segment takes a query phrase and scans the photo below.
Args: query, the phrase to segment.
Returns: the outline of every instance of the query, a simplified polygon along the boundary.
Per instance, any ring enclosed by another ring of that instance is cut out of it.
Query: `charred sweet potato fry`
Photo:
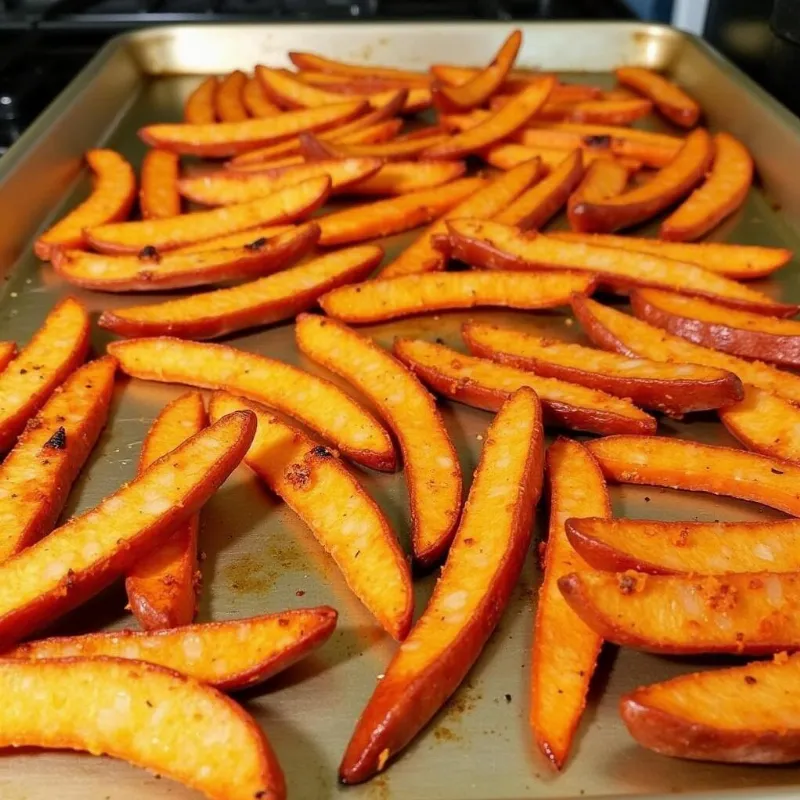
[[[289,224],[253,228],[193,244],[180,247],[169,252],[173,254],[181,254],[196,253],[233,248],[237,248],[251,245],[255,248],[261,248],[271,239],[279,235],[293,230],[294,226]]]
[[[209,410],[213,419],[237,409],[248,408],[256,414],[258,422],[256,436],[245,461],[264,481],[308,526],[315,537],[336,563],[353,592],[391,635],[399,640],[404,639],[410,629],[413,610],[413,592],[409,567],[389,522],[381,510],[333,451],[317,444],[301,432],[244,400],[222,393],[215,393]]]
[[[89,197],[40,236],[34,244],[34,252],[41,259],[49,261],[55,248],[80,247],[86,245],[85,229],[126,219],[136,197],[136,177],[130,164],[116,151],[104,149],[97,149],[86,152],[86,161],[92,171],[94,178],[93,189]]]
[[[154,149],[148,151],[143,160],[141,170],[139,201],[140,212],[144,219],[156,219],[176,216],[181,213],[181,199],[178,189],[178,183],[180,166],[177,154],[168,151]]]
[[[550,519],[544,570],[544,580],[539,592],[533,642],[530,691],[530,722],[536,744],[556,769],[561,769],[566,759],[586,702],[586,697],[602,639],[572,612],[558,589],[559,578],[585,566],[566,538],[564,519],[573,515],[611,516],[610,502],[604,479],[596,463],[584,446],[568,439],[559,439],[547,450],[546,461],[550,490]]]
[[[428,189],[446,184],[463,176],[466,171],[466,165],[460,161],[444,162],[395,161],[383,164],[375,174],[347,188],[348,194],[363,195],[396,195]]]
[[[504,406],[491,425],[459,527],[446,562],[426,610],[392,660],[361,715],[340,766],[340,781],[350,784],[362,782],[376,774],[413,739],[455,691],[480,654],[503,611],[517,581],[528,549],[533,511],[541,490],[543,443],[540,408],[535,393],[522,388]]]
[[[288,55],[293,64],[300,70],[324,72],[356,79],[384,78],[400,81],[398,82],[428,86],[431,80],[430,76],[425,73],[393,68],[377,66],[372,64],[362,65],[356,65],[338,61],[316,54],[306,52],[290,51]]]
[[[478,408],[496,411],[514,391],[525,386],[532,388],[540,398],[547,423],[559,427],[603,434],[626,432],[637,434],[653,433],[656,429],[656,421],[627,400],[559,380],[540,377],[532,373],[460,353],[444,346],[420,340],[396,339],[394,347],[395,355],[438,394]]]
[[[250,398],[298,420],[319,433],[349,458],[372,468],[391,471],[396,467],[395,454],[388,434],[374,417],[333,384],[285,363],[223,345],[164,338],[119,341],[109,344],[108,350],[118,361],[123,372],[137,378],[169,383],[180,383],[210,389],[221,389]]]
[[[466,323],[462,331],[465,342],[474,354],[541,375],[581,385],[627,399],[640,406],[678,417],[686,413],[730,406],[743,398],[744,392],[741,382],[735,375],[720,369],[693,364],[674,364],[644,359],[633,359],[617,354],[481,323]]]
[[[625,166],[613,159],[598,159],[590,164],[581,182],[569,196],[567,204],[567,214],[572,225],[573,209],[583,203],[591,203],[604,200],[618,195],[624,191],[628,181],[629,173]]]
[[[447,551],[458,521],[462,496],[461,470],[456,452],[432,397],[407,368],[369,339],[332,320],[313,315],[300,315],[295,328],[298,347],[311,359],[341,376],[372,401],[393,431],[402,451],[411,508],[412,546],[416,561],[428,567],[438,562]]]
[[[155,336],[166,335],[189,339],[208,339],[256,326],[262,326],[291,318],[314,305],[319,297],[340,286],[367,278],[381,260],[383,252],[380,248],[369,245],[338,250],[266,277],[231,287],[142,306],[128,306],[104,311],[97,324],[122,336]]]
[[[219,84],[214,96],[215,115],[221,123],[233,123],[247,120],[249,116],[243,102],[243,92],[248,79],[243,72],[237,70],[225,76]]]
[[[183,118],[185,123],[192,124],[208,124],[216,122],[214,98],[218,87],[218,81],[216,77],[210,76],[201,82],[190,95],[185,104]]]
[[[639,67],[620,67],[615,72],[617,79],[620,83],[633,89],[653,101],[659,111],[672,122],[683,127],[690,128],[697,124],[700,114],[700,107],[693,99],[675,84],[651,70]]]
[[[250,117],[259,118],[271,117],[281,113],[281,109],[275,105],[268,99],[260,82],[257,76],[253,76],[247,80],[242,91],[242,102]]]
[[[241,707],[208,685],[153,664],[112,657],[48,659],[36,661],[0,660],[0,690],[8,700],[3,703],[0,746],[69,749],[114,756],[159,773],[197,790],[213,800],[284,800],[285,786],[281,769],[261,729]]]

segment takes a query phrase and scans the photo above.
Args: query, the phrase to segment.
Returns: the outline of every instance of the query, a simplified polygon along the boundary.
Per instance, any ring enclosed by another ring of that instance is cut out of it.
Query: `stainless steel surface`
[[[291,798],[476,800],[480,798],[557,798],[711,792],[718,798],[745,791],[751,796],[798,796],[800,772],[792,768],[746,768],[674,761],[642,750],[629,739],[615,711],[621,694],[634,686],[721,662],[713,659],[669,659],[609,648],[603,654],[572,757],[562,775],[554,775],[533,747],[527,725],[527,687],[533,611],[540,575],[532,555],[513,601],[475,668],[449,704],[386,773],[362,787],[337,787],[336,768],[357,717],[395,647],[350,594],[338,572],[302,524],[241,468],[204,510],[201,546],[205,554],[200,619],[233,617],[328,602],[340,610],[340,627],[321,652],[241,699],[267,730],[286,772]],[[432,61],[483,63],[508,32],[505,24],[472,25],[230,26],[158,28],[126,36],[110,44],[0,162],[0,263],[7,277],[0,300],[1,335],[25,342],[58,296],[72,290],[30,254],[33,235],[87,192],[88,180],[78,172],[82,151],[101,144],[117,148],[138,163],[144,149],[134,133],[144,122],[179,119],[182,101],[201,75],[266,63],[284,65],[288,49],[310,49],[346,59],[424,68]],[[527,24],[521,63],[564,72],[607,72],[620,62],[666,69],[691,90],[705,108],[711,128],[726,128],[741,137],[753,151],[764,188],[752,192],[745,209],[715,232],[714,238],[798,248],[800,123],[703,44],[671,29],[637,24]],[[74,754],[24,752],[0,756],[0,796],[5,800],[84,800],[183,799],[195,794],[118,761]],[[123,380],[119,385],[111,422],[72,496],[70,511],[88,508],[133,474],[140,444],[153,417],[180,388]],[[746,503],[643,487],[612,488],[615,513],[626,516],[695,520],[760,520],[781,515]],[[440,338],[459,347],[459,324],[468,317],[503,321],[579,339],[578,327],[562,316],[485,312],[411,319],[367,329],[384,345],[398,334]],[[447,424],[457,444],[466,476],[474,469],[490,414],[443,402]],[[55,630],[73,632],[131,624],[118,586],[58,624]],[[363,473],[365,484],[387,511],[406,545],[408,514],[403,476]],[[294,348],[291,325],[233,338],[234,345],[277,356],[317,372]],[[729,445],[734,443],[711,415],[684,422],[662,421],[662,433]],[[765,288],[781,298],[800,301],[796,263]],[[94,310],[120,300],[88,292],[74,292]],[[417,582],[418,614],[433,584],[430,576]],[[101,352],[108,337],[95,329],[94,347]],[[390,241],[390,251],[413,239],[413,234]],[[536,535],[547,528],[540,512]],[[609,82],[608,74],[587,76]]]

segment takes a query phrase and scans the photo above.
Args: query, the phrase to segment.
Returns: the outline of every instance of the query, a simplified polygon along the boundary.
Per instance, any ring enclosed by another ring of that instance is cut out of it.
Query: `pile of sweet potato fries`
[[[550,521],[535,623],[529,703],[532,738],[558,770],[568,757],[602,642],[667,654],[776,655],[773,661],[694,674],[633,691],[622,700],[621,717],[636,741],[659,752],[688,758],[768,763],[800,760],[800,657],[785,652],[800,649],[800,450],[800,377],[781,368],[800,368],[799,310],[747,285],[782,268],[792,255],[784,249],[696,242],[743,205],[753,179],[753,159],[735,137],[699,128],[699,104],[666,78],[636,66],[617,69],[618,88],[609,91],[514,67],[523,37],[515,30],[485,68],[433,64],[428,72],[345,64],[312,53],[290,53],[295,70],[265,67],[202,81],[186,102],[184,123],[152,123],[139,132],[150,149],[138,175],[119,153],[100,149],[85,155],[95,180],[90,197],[39,237],[34,250],[67,283],[99,292],[141,292],[142,304],[106,308],[97,324],[123,337],[88,363],[90,317],[76,299],[63,298],[18,355],[13,343],[0,343],[0,516],[0,745],[70,748],[114,755],[178,780],[212,798],[277,800],[286,794],[282,772],[259,725],[224,693],[263,681],[323,644],[336,626],[337,612],[325,606],[216,623],[194,623],[200,580],[197,553],[198,511],[238,464],[243,462],[302,519],[339,567],[351,590],[399,645],[356,724],[338,774],[343,783],[363,782],[388,766],[458,688],[496,626],[529,554],[533,513],[548,474]],[[143,445],[138,476],[93,509],[56,527],[69,492],[106,422],[117,370],[133,378],[214,390],[209,405],[192,390],[164,408]],[[462,329],[465,353],[430,340],[402,338],[388,352],[353,326],[457,309],[504,307],[530,312],[570,307],[592,347],[471,320]],[[612,518],[606,481],[662,486],[746,499],[785,512],[793,519],[766,523],[671,523]],[[376,470],[404,470],[411,513],[411,561],[422,570],[444,565],[433,595],[415,623],[411,566],[387,517],[345,462]],[[37,639],[37,631],[120,577],[140,630]],[[335,383],[265,355],[200,340],[291,320],[301,353],[351,385],[363,404]],[[469,490],[433,395],[495,412]],[[713,411],[745,450],[658,436],[658,417]],[[374,240],[424,226],[415,242],[387,264]],[[615,234],[658,216],[658,239]],[[600,290],[628,296],[632,314],[590,297]],[[658,114],[673,126],[670,135],[631,126]],[[558,438],[546,448],[544,430],[551,427],[605,438]],[[572,230],[540,231],[563,210]],[[147,302],[144,292],[187,290],[160,302]]]

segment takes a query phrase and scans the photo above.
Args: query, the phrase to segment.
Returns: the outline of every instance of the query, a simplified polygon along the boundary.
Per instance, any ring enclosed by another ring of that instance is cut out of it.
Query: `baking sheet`
[[[797,768],[748,768],[676,761],[641,750],[628,736],[616,712],[620,695],[635,686],[725,661],[718,658],[669,659],[608,647],[603,654],[571,759],[557,777],[533,747],[527,724],[529,652],[539,570],[531,554],[512,602],[475,668],[447,706],[386,773],[361,787],[338,787],[335,772],[356,719],[396,647],[348,591],[336,568],[302,524],[262,488],[245,469],[239,469],[210,502],[202,515],[203,584],[199,620],[222,619],[325,603],[340,610],[340,625],[330,641],[317,653],[269,683],[238,697],[266,729],[285,771],[291,798],[415,799],[564,798],[709,792],[721,798],[743,791],[750,796],[797,795],[800,777]],[[145,149],[134,133],[144,123],[180,119],[183,100],[204,74],[251,68],[256,62],[285,66],[288,49],[313,50],[344,59],[426,69],[431,61],[484,63],[510,30],[509,24],[217,26],[158,28],[127,35],[110,44],[0,162],[0,266],[5,277],[0,302],[0,336],[26,342],[58,297],[72,292],[94,311],[142,299],[76,291],[30,255],[34,235],[87,194],[89,181],[80,168],[82,152],[100,144],[118,149],[137,165]],[[752,192],[744,209],[714,232],[715,239],[798,248],[800,140],[799,122],[702,43],[669,28],[637,24],[527,24],[520,64],[561,71],[565,79],[612,83],[608,71],[621,62],[669,71],[699,99],[713,128],[725,128],[742,138],[754,153],[763,186]],[[189,800],[195,793],[121,762],[74,753],[31,752],[0,754],[0,796],[5,800],[83,799]],[[134,474],[141,442],[154,416],[181,388],[121,379],[108,427],[72,494],[67,513],[88,509]],[[614,513],[622,516],[694,520],[767,520],[781,514],[746,503],[646,487],[613,487]],[[582,341],[579,328],[563,315],[484,311],[409,319],[363,329],[386,346],[398,335],[435,338],[460,348],[459,328],[467,318],[489,320]],[[119,585],[58,623],[52,632],[74,633],[133,624]],[[473,472],[490,414],[453,403],[441,403],[466,476]],[[332,378],[297,353],[290,324],[226,340],[238,347],[275,356]],[[403,476],[362,472],[365,485],[385,509],[407,548],[408,512]],[[695,415],[689,422],[661,421],[660,433],[731,446],[734,442],[712,415]],[[796,261],[774,281],[755,284],[777,297],[800,302]],[[417,613],[423,608],[434,577],[416,581]],[[389,254],[415,238],[413,233],[386,240]],[[92,344],[101,353],[109,335],[95,328]],[[544,509],[539,510],[536,537],[547,529]]]

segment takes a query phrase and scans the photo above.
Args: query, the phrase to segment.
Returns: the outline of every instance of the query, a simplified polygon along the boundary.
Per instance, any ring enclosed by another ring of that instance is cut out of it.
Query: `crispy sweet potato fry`
[[[269,224],[289,222],[308,215],[324,204],[330,192],[330,178],[325,174],[283,188],[264,198],[224,208],[187,214],[167,219],[138,221],[97,226],[86,230],[86,238],[94,248],[104,253],[117,254],[140,253],[144,248],[151,247],[163,252],[186,245]]]
[[[294,229],[294,225],[289,224],[285,225],[265,226],[250,229],[174,249],[170,253],[175,254],[184,254],[205,252],[230,248],[237,248],[252,244],[254,248],[263,247],[270,239]]]
[[[597,99],[563,103],[548,101],[536,115],[537,119],[556,121],[568,121],[582,123],[607,124],[617,126],[628,125],[650,113],[653,104],[649,100],[638,98],[623,98],[619,99]]]
[[[0,375],[0,453],[4,453],[11,449],[17,437],[23,430],[28,421],[48,399],[53,392],[85,359],[89,345],[90,323],[86,309],[70,296],[55,305],[28,344]]]
[[[255,400],[298,420],[319,433],[349,458],[375,469],[391,471],[396,466],[395,454],[388,434],[374,417],[333,384],[282,362],[222,345],[190,342],[165,337],[114,342],[108,345],[108,350],[118,361],[123,372],[137,378],[170,383],[181,383],[209,389],[222,389]]]
[[[539,159],[549,172],[557,168],[570,156],[571,151],[558,149],[530,146],[510,142],[499,144],[490,148],[483,154],[487,162],[496,168],[506,170],[535,158]],[[587,165],[599,160],[605,161],[614,158],[602,153],[597,153],[587,150],[581,151],[583,165]],[[640,168],[641,164],[628,159],[615,159],[622,165],[632,172]]]
[[[345,322],[359,324],[378,322],[409,315],[453,309],[494,306],[524,309],[554,308],[564,304],[572,293],[591,292],[594,285],[592,276],[573,273],[533,273],[525,275],[511,272],[459,272],[455,273],[433,273],[401,276],[397,278],[370,281],[354,286],[343,287],[322,297],[320,303],[326,313]]]
[[[354,78],[336,74],[317,71],[305,70],[300,72],[289,73],[298,81],[315,86],[320,86],[331,92],[348,95],[356,94],[365,95],[403,88],[409,90],[423,88],[428,88],[427,85],[391,78],[375,76]]]
[[[190,624],[194,618],[201,577],[198,567],[197,542],[200,514],[193,514],[173,532],[170,537],[134,564],[127,574],[125,585],[130,609],[144,630],[166,629]],[[192,436],[200,432],[208,423],[202,396],[196,392],[188,392],[167,405],[154,422],[143,444],[139,462],[139,475],[157,460],[174,450]],[[162,664],[183,671],[174,664]],[[103,655],[116,655],[110,651]]]
[[[481,72],[481,68],[458,66],[447,64],[434,64],[429,67],[430,72],[439,83],[451,86],[460,86],[473,79]],[[548,77],[549,73],[535,70],[518,69],[511,70],[501,90],[507,94],[517,93],[529,85],[542,79]],[[552,92],[560,99],[571,100],[590,99],[601,95],[600,89],[582,84],[556,84]]]
[[[259,80],[255,75],[247,80],[242,91],[242,102],[250,117],[259,118],[271,117],[281,113],[282,110],[269,101]]]
[[[154,149],[148,151],[142,162],[139,198],[139,205],[142,217],[146,219],[155,219],[176,216],[181,213],[181,199],[178,190],[178,182],[180,166],[177,154],[168,151]]]
[[[429,135],[404,139],[396,138],[390,141],[376,144],[350,144],[339,141],[323,142],[312,134],[306,133],[300,135],[301,148],[306,160],[325,160],[333,158],[360,157],[380,158],[390,160],[405,160],[419,155],[432,146],[447,140],[447,135],[441,132],[435,132]]]
[[[729,406],[743,398],[744,391],[740,381],[734,374],[715,368],[692,364],[673,364],[643,359],[632,359],[616,354],[481,323],[465,323],[462,333],[471,353],[547,377],[574,383],[627,399],[646,408],[652,408],[673,416],[680,416],[685,413]]]
[[[306,52],[290,51],[288,55],[293,64],[300,70],[325,72],[357,79],[383,78],[396,80],[405,83],[411,83],[426,86],[430,83],[430,76],[422,72],[417,72],[393,68],[377,66],[372,64],[362,65],[356,65],[333,60],[320,55]]]
[[[404,639],[410,629],[413,610],[413,591],[409,567],[389,522],[379,507],[333,452],[311,440],[301,432],[248,402],[224,393],[215,393],[209,410],[213,419],[237,409],[248,408],[258,416],[258,431],[245,461],[292,509],[308,526],[317,540],[335,561],[352,591],[390,634],[398,640]]]
[[[619,82],[651,99],[661,113],[674,123],[683,127],[690,128],[697,124],[700,114],[700,107],[693,99],[675,84],[652,71],[641,67],[622,67],[614,71]]]
[[[565,428],[604,434],[624,432],[636,434],[652,433],[657,429],[655,420],[625,400],[559,380],[539,377],[535,374],[463,354],[440,345],[421,340],[397,339],[394,346],[395,355],[438,394],[478,408],[496,411],[513,392],[524,385],[535,390],[541,401],[547,423]]]
[[[365,279],[380,262],[384,252],[378,247],[366,245],[335,251],[261,279],[231,287],[143,306],[130,306],[104,311],[98,322],[99,326],[124,336],[153,336],[166,335],[189,339],[207,339],[256,326],[261,326],[288,319],[313,306],[319,297],[342,285]]]
[[[561,769],[566,759],[585,705],[588,689],[602,640],[572,612],[558,589],[559,577],[585,566],[566,538],[564,520],[567,516],[592,514],[611,516],[611,507],[604,479],[594,459],[580,443],[560,438],[547,451],[546,461],[550,488],[550,518],[543,583],[539,591],[532,656],[530,695],[530,722],[537,745],[556,769]]]
[[[34,252],[41,259],[49,261],[55,248],[80,247],[86,244],[85,229],[91,227],[126,219],[136,197],[136,177],[130,164],[119,154],[114,151],[105,149],[96,149],[86,152],[86,160],[93,173],[94,181],[92,192],[89,197],[40,236],[34,244]]]
[[[519,576],[529,545],[532,516],[541,488],[543,438],[540,407],[533,391],[522,389],[505,404],[490,427],[456,537],[427,608],[387,668],[361,716],[343,758],[339,772],[342,783],[361,783],[383,769],[421,730],[456,689],[479,656],[506,605]]]
[[[343,377],[372,401],[393,431],[402,451],[411,508],[412,544],[415,560],[428,568],[442,559],[448,548],[458,521],[462,496],[461,471],[457,455],[433,399],[409,370],[381,348],[342,324],[315,315],[300,315],[295,328],[298,348],[310,358]]]
[[[347,188],[347,193],[358,195],[397,195],[441,186],[462,177],[466,171],[466,165],[460,161],[440,162],[395,161],[383,164],[376,174]]]
[[[243,72],[236,70],[222,79],[214,95],[215,115],[221,123],[233,123],[247,120],[249,116],[243,102],[243,91],[248,79]]]
[[[628,168],[615,160],[609,159],[596,159],[589,167],[580,183],[568,198],[567,207],[567,215],[572,225],[573,209],[583,203],[591,203],[604,200],[618,195],[623,192],[627,184],[629,176]],[[576,228],[581,223],[576,222]]]
[[[185,104],[183,118],[187,124],[208,124],[216,122],[214,98],[218,87],[218,81],[216,77],[211,76],[202,81],[190,95]]]
[[[211,687],[163,667],[122,659],[100,657],[90,658],[48,659],[37,661],[6,660],[0,662],[0,690],[8,700],[3,703],[0,747],[30,746],[78,750],[114,756],[162,774],[201,792],[213,800],[281,800],[286,797],[282,771],[261,729],[241,707]]]

